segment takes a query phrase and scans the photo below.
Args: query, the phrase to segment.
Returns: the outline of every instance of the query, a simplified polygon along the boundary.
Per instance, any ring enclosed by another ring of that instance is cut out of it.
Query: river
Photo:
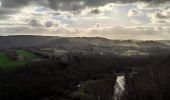
[[[125,84],[126,86],[125,81],[125,76],[123,75],[119,75],[121,76],[117,76],[117,77],[114,88],[113,100],[120,100],[123,95],[125,91]]]

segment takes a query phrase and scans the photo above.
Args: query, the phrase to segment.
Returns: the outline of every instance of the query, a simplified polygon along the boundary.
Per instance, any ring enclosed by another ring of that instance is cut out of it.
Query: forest
[[[170,95],[169,88],[170,76],[169,74],[170,70],[169,66],[170,54],[144,55],[136,55],[126,56],[124,55],[106,54],[91,53],[87,54],[77,53],[68,53],[63,60],[63,56],[53,57],[49,58],[42,55],[38,55],[38,53],[34,53],[41,58],[41,60],[28,62],[27,64],[22,65],[23,67],[19,69],[12,71],[0,71],[0,99],[3,100],[31,100],[91,100],[113,100],[114,96],[116,79],[119,74],[124,75],[126,84],[124,92],[119,100],[168,100]]]

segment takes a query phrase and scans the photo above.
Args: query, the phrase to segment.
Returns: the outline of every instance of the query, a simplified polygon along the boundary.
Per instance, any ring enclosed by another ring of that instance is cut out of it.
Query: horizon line
[[[19,35],[15,34],[17,35],[0,35],[0,37],[8,37],[12,36],[10,37],[15,36],[34,36],[47,37],[54,37],[67,38],[101,38],[110,40],[114,40],[117,41],[115,40],[125,41],[129,40],[134,41],[166,41],[164,40],[169,41],[170,39],[129,39],[131,38],[127,39],[129,38],[125,39],[115,39],[103,37],[97,36],[62,36],[48,35],[33,35],[35,34],[29,35]]]

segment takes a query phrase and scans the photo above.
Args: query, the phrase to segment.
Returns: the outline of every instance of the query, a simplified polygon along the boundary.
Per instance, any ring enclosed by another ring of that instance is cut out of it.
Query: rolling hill
[[[143,41],[137,40],[139,41],[133,40],[112,40],[99,37],[64,37],[46,36],[35,36],[24,35],[20,36],[0,36],[0,49],[20,48],[25,47],[54,47],[54,48],[58,46],[69,46],[73,47],[88,46],[93,45],[91,46],[112,47],[122,46],[125,47],[161,47],[166,48],[170,46],[166,44],[168,43],[167,42],[155,41]]]

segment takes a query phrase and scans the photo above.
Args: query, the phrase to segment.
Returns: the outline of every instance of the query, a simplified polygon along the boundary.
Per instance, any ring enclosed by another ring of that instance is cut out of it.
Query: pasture
[[[24,68],[24,66],[32,61],[37,60],[35,59],[40,59],[40,57],[36,55],[35,54],[28,51],[22,50],[18,50],[16,51],[17,55],[20,55],[24,58],[22,59],[24,60],[20,61],[16,59],[13,59],[6,54],[7,53],[1,52],[0,53],[0,70],[5,71],[12,71]]]

